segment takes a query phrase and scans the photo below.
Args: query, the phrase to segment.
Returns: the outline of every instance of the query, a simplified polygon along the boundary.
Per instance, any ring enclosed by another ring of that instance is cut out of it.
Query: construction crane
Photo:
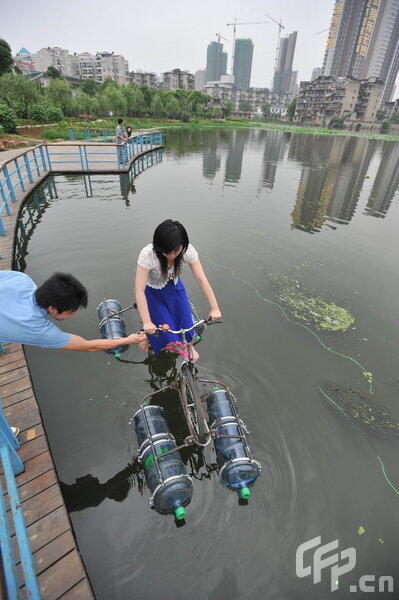
[[[233,26],[233,31],[232,52],[232,58],[231,73],[233,76],[234,72],[234,68],[235,48],[235,44],[236,32],[237,26],[246,25],[265,24],[269,24],[269,21],[265,22],[241,22],[237,23],[237,18],[235,18],[234,23],[227,23],[226,26]]]
[[[280,44],[281,30],[285,28],[282,24],[282,20],[280,18],[280,22],[279,22],[269,15],[267,13],[266,16],[274,22],[278,27],[278,34],[276,50],[276,55],[275,59],[274,72],[278,71],[277,70],[278,60],[279,48]]]
[[[330,28],[329,28],[322,30],[315,33],[315,35],[321,34],[326,32],[329,31]]]
[[[218,40],[218,43],[220,43],[220,39],[224,39],[223,40],[228,42],[232,41],[224,37],[220,34],[220,32],[215,34]]]

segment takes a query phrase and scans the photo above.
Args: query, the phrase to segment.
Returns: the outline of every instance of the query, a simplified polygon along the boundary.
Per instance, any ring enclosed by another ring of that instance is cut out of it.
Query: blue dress
[[[164,287],[160,289],[153,288],[147,285],[145,291],[149,311],[152,322],[157,326],[167,323],[172,330],[178,330],[184,328],[190,328],[193,324],[193,320],[188,295],[182,281],[179,276],[176,285],[172,279]],[[169,332],[165,332],[158,335],[148,335],[151,345],[152,351],[156,354],[160,352],[168,343],[175,341],[181,341],[181,335],[173,334]],[[195,331],[186,333],[186,341],[190,342],[195,334]]]

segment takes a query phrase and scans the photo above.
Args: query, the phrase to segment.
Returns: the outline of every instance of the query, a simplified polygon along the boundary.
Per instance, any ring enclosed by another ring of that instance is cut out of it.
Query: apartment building
[[[135,72],[133,71],[129,73],[129,79],[130,83],[140,86],[146,85],[151,89],[158,89],[158,78],[156,73],[151,72],[143,72],[139,71]]]
[[[187,71],[182,71],[179,69],[174,69],[171,71],[163,73],[163,78],[162,89],[165,91],[169,91],[179,89],[184,89],[195,90],[195,76]]]
[[[328,125],[329,121],[335,117],[347,120],[370,121],[374,119],[380,103],[384,87],[383,83],[373,80],[359,80],[352,78],[348,78],[328,76],[321,76],[313,81],[301,81],[294,120],[298,122],[311,122],[315,124]]]

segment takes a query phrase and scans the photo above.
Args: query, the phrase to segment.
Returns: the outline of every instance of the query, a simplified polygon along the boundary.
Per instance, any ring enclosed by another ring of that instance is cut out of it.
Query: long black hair
[[[153,238],[153,248],[160,262],[161,271],[165,278],[167,277],[168,269],[167,259],[163,253],[168,253],[174,250],[180,246],[182,246],[182,251],[174,260],[174,277],[178,276],[181,270],[181,264],[183,256],[187,249],[189,244],[189,239],[186,230],[182,224],[178,221],[167,219],[156,228]]]

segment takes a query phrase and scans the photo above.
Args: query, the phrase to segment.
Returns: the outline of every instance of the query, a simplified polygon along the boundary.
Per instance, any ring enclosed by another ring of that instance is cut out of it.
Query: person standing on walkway
[[[119,117],[118,122],[116,129],[116,137],[115,142],[118,144],[123,144],[127,139],[126,131],[123,125],[123,119]]]
[[[73,275],[59,272],[54,274],[38,287],[28,275],[16,271],[0,270],[0,343],[16,343],[49,348],[86,351],[91,352],[108,350],[126,344],[138,344],[146,339],[146,335],[142,333],[134,333],[125,338],[88,340],[78,335],[64,332],[48,319],[52,317],[57,321],[62,321],[74,315],[79,308],[87,306],[87,290]]]

